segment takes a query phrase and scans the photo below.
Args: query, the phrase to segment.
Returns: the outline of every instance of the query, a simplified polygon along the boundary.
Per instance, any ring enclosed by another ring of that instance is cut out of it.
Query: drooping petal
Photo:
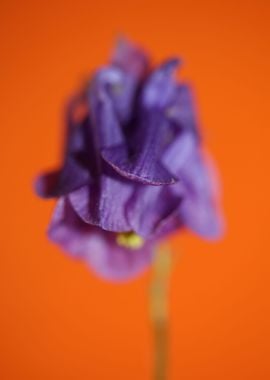
[[[208,167],[200,150],[197,137],[190,131],[186,131],[179,134],[173,143],[168,147],[163,156],[163,160],[164,166],[168,167],[173,174],[180,180],[171,190],[176,194],[182,195],[182,200],[178,209],[172,216],[176,220],[181,221],[183,225],[191,229],[196,233],[204,237],[211,239],[219,237],[222,233],[222,224],[219,211],[216,206],[216,196]]]
[[[178,230],[183,227],[184,227],[183,221],[179,212],[179,206],[175,209],[163,219],[160,222],[156,227],[155,231],[155,235],[156,239],[161,239]],[[181,200],[179,203],[180,204]]]
[[[94,271],[98,275],[109,280],[125,280],[133,277],[139,274],[149,266],[152,260],[154,246],[153,242],[148,242],[142,247],[138,249],[128,249],[117,244],[117,235],[113,233],[104,231],[98,228],[85,223],[80,219],[74,211],[67,198],[61,197],[58,202],[48,231],[49,238],[54,242],[62,247],[62,249],[70,254],[74,257],[84,260]]]
[[[92,166],[93,160],[92,158],[95,148],[91,146],[85,136],[86,131],[89,120],[85,119],[79,122],[74,120],[72,114],[74,111],[75,104],[71,102],[67,117],[67,127],[65,148],[64,151],[63,164],[61,168],[44,174],[38,177],[35,184],[35,188],[38,195],[45,198],[58,197],[66,194],[90,182],[93,175]]]
[[[216,209],[216,206],[210,200],[203,197],[187,197],[183,202],[180,209],[180,217],[186,227],[190,229],[197,234],[205,238],[213,240],[221,237],[223,233],[223,222],[221,221],[220,216]]]
[[[217,204],[209,171],[200,151],[198,149],[190,156],[181,172],[181,176],[186,193],[180,206],[179,211],[184,224],[196,233],[206,238],[213,239],[219,238],[222,234],[223,230],[223,225],[219,211],[217,209]]]
[[[178,208],[181,201],[181,195],[172,193],[172,187],[175,185],[161,187],[143,186],[141,185],[133,195],[128,204],[127,213],[131,227],[137,234],[147,239],[149,238],[156,237],[157,229],[164,219],[165,221],[173,211]]]
[[[105,230],[119,232],[130,231],[131,227],[126,215],[126,205],[134,190],[134,185],[131,183],[122,179],[118,174],[110,173],[101,175],[99,184],[96,184],[82,187],[68,195],[69,199],[74,209],[81,218],[86,222],[100,227]]]
[[[181,180],[181,168],[185,165],[187,160],[191,157],[194,151],[198,148],[197,145],[198,145],[195,136],[190,132],[181,132],[176,135],[174,140],[168,146],[163,154],[162,159],[163,164],[173,175],[177,177]]]
[[[35,184],[35,188],[38,195],[45,198],[58,197],[69,193],[85,185],[91,181],[90,171],[75,160],[72,156],[71,156],[66,159],[66,161],[62,170],[58,170],[46,173],[38,177]]]

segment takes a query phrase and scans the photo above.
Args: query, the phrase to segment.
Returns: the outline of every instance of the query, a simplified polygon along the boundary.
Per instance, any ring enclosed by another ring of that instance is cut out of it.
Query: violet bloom
[[[206,238],[217,238],[221,232],[221,224],[216,208],[207,168],[204,162],[190,88],[186,85],[177,83],[174,77],[178,64],[178,59],[169,59],[154,69],[150,66],[148,57],[141,49],[122,40],[117,46],[109,64],[98,69],[87,84],[69,103],[66,113],[66,133],[65,152],[62,167],[58,170],[43,175],[37,180],[36,187],[37,193],[43,197],[59,197],[48,231],[49,238],[75,257],[85,260],[100,276],[110,279],[119,280],[129,278],[141,272],[151,263],[154,248],[159,241],[176,230],[185,227]]]

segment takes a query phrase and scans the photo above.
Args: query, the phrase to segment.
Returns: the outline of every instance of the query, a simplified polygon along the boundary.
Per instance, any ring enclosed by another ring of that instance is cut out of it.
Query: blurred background
[[[1,137],[0,141],[1,201],[0,330],[0,380],[125,379],[151,380],[152,366],[152,336],[148,313],[148,289],[151,271],[126,284],[110,284],[96,278],[83,264],[69,259],[55,246],[48,242],[45,233],[54,202],[40,200],[33,194],[32,183],[35,176],[41,169],[53,167],[59,162],[61,137],[63,129],[63,106],[68,95],[76,89],[92,70],[107,60],[116,36],[121,33],[150,50],[155,63],[170,55],[182,56],[184,64],[180,77],[191,82],[195,90],[206,146],[215,158],[222,179],[224,212],[227,222],[227,233],[221,242],[208,243],[188,233],[172,236],[171,243],[176,258],[171,281],[170,314],[170,380],[249,380],[265,380],[270,378],[270,350],[269,255],[270,251],[269,206],[270,183],[269,174],[269,91],[270,77],[269,29],[270,4],[268,0],[186,1],[119,0],[109,1],[60,1],[2,0],[0,6]]]

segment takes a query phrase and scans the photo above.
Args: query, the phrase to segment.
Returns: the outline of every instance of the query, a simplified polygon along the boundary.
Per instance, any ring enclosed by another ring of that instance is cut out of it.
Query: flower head
[[[97,70],[89,82],[69,102],[66,113],[66,138],[64,159],[61,168],[40,176],[36,183],[36,192],[43,197],[54,197],[59,198],[49,228],[49,238],[75,257],[84,259],[101,276],[111,279],[124,279],[135,275],[143,270],[151,261],[155,244],[161,239],[180,228],[187,227],[205,238],[217,238],[221,232],[221,224],[209,176],[209,170],[202,153],[202,145],[194,110],[191,90],[187,85],[177,82],[174,75],[179,63],[178,59],[169,59],[156,68],[151,67],[148,56],[139,48],[125,41],[120,41],[109,64]]]

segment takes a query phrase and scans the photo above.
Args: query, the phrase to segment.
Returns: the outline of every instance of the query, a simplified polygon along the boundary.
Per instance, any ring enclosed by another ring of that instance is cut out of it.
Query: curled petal
[[[58,197],[69,193],[85,185],[91,181],[90,173],[88,169],[80,165],[76,160],[69,156],[62,170],[58,170],[47,173],[38,177],[35,184],[35,189],[38,195],[45,198]]]
[[[172,175],[168,169],[164,167],[161,161],[161,156],[164,149],[164,141],[170,131],[169,132],[170,127],[162,112],[156,112],[148,112],[142,113],[137,132],[131,142],[131,153],[124,145],[112,147],[109,149],[105,149],[102,151],[102,155],[106,162],[110,164],[115,170],[125,177],[146,184],[161,186],[174,183],[178,180]]]
[[[178,64],[178,60],[173,59],[166,62],[151,74],[144,87],[141,96],[141,109],[138,117],[136,121],[136,128],[133,135],[129,136],[129,147],[125,144],[115,144],[102,150],[102,155],[106,162],[110,164],[116,171],[125,177],[145,184],[158,185],[173,184],[177,179],[164,167],[160,161],[164,148],[165,142],[171,134],[171,129],[165,113],[164,107],[170,101],[171,97],[175,90],[176,85],[172,75]]]
[[[75,120],[74,115],[78,106],[81,105],[82,99],[81,97],[76,97],[70,101],[67,110],[65,144],[63,163],[62,168],[44,174],[38,177],[35,184],[35,189],[38,195],[45,198],[58,197],[66,194],[90,182],[92,175],[92,170],[91,165],[88,165],[88,160],[92,161],[92,156],[95,149],[89,149],[89,141],[85,138],[85,134],[89,120],[85,117],[81,120]]]
[[[223,233],[223,224],[219,210],[217,208],[217,202],[211,180],[211,175],[201,153],[198,150],[192,154],[187,161],[181,175],[186,194],[180,206],[179,211],[184,224],[196,233],[206,238],[213,239],[219,238]]]
[[[169,170],[177,177],[181,180],[181,170],[184,166],[189,158],[195,152],[197,148],[197,142],[193,134],[189,132],[179,133],[171,144],[167,148],[164,153],[162,159],[163,164]]]
[[[147,153],[146,151],[141,153],[141,157],[139,154],[130,159],[127,150],[125,146],[117,146],[107,149],[103,149],[102,156],[107,163],[117,172],[124,177],[131,180],[139,182],[139,183],[157,186],[172,184],[176,182],[176,180],[172,174],[165,168],[164,168],[160,162],[150,157],[143,160],[142,158],[143,153]]]
[[[166,220],[173,211],[178,208],[181,201],[179,194],[173,194],[171,190],[172,186],[156,187],[144,186],[140,186],[130,200],[127,209],[127,213],[132,229],[139,235],[147,239],[159,236],[161,235],[159,225]]]
[[[156,227],[155,234],[156,239],[161,239],[178,230],[183,227],[184,227],[183,221],[179,212],[179,207],[175,209],[163,219],[160,222]],[[179,203],[180,204],[181,200]]]
[[[130,231],[131,227],[126,216],[126,205],[134,190],[133,185],[117,177],[110,176],[103,174],[100,179],[100,183],[96,185],[85,186],[69,194],[69,200],[77,214],[87,223],[95,225],[105,230],[117,232]]]

